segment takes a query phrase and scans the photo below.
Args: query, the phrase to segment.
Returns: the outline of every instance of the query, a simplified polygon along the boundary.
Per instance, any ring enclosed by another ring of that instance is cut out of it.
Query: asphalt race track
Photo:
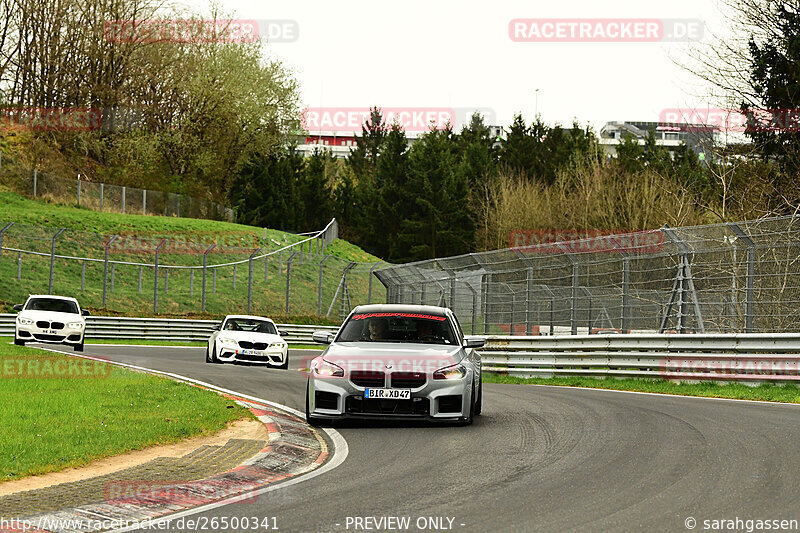
[[[410,517],[410,529],[472,531],[687,531],[687,518],[696,520],[695,530],[704,531],[704,520],[800,520],[800,462],[797,458],[800,435],[800,407],[560,388],[486,384],[484,388],[483,414],[469,427],[441,427],[412,424],[359,423],[335,426],[349,444],[349,454],[343,465],[313,479],[264,494],[256,502],[232,504],[195,516],[218,517],[275,517],[280,531],[352,531],[385,530],[366,517]],[[104,347],[86,345],[86,354],[187,376],[302,410],[304,406],[305,375],[297,371],[312,352],[291,350],[289,372],[253,366],[205,364],[204,348]]]

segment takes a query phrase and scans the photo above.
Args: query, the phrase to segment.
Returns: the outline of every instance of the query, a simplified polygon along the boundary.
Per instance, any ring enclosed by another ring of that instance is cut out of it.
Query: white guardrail
[[[86,321],[86,337],[97,339],[138,339],[172,341],[206,341],[213,331],[213,327],[221,322],[216,320],[199,320],[156,318],[139,318],[117,317],[87,316]],[[313,331],[324,330],[334,332],[338,331],[338,326],[328,326],[285,324],[276,324],[278,329],[287,333],[284,337],[289,343],[313,343],[312,336]],[[9,336],[14,336],[14,321],[17,314],[0,314],[0,335]]]
[[[532,377],[595,376],[665,378],[683,380],[737,380],[754,382],[765,381],[800,381],[800,333],[758,334],[696,334],[688,335],[640,333],[623,335],[617,334],[546,336],[488,336],[486,346],[480,350],[485,370]],[[88,316],[86,337],[100,339],[140,339],[174,341],[202,341],[208,338],[219,320],[204,320]],[[286,332],[286,340],[293,343],[312,343],[312,331],[322,330],[337,332],[337,326],[278,324],[279,329]],[[15,314],[0,314],[0,335],[13,336]]]
[[[665,378],[688,381],[723,380],[800,382],[800,334],[792,333],[762,334],[682,334],[621,334],[540,337],[490,336],[482,352],[484,369],[520,376],[541,377],[596,376]]]

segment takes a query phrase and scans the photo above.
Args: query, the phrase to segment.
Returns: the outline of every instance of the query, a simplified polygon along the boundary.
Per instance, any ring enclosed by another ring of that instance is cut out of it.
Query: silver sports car
[[[470,424],[474,415],[480,414],[482,398],[481,357],[474,349],[483,346],[485,339],[481,337],[464,336],[456,316],[448,309],[442,307],[390,304],[359,306],[352,311],[337,334],[326,332],[314,332],[314,341],[330,345],[321,355],[310,361],[306,397],[306,417],[310,424],[344,418],[422,419]]]

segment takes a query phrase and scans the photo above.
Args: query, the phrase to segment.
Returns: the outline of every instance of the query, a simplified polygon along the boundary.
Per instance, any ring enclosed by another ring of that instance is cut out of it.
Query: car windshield
[[[76,314],[80,314],[80,310],[75,302],[68,300],[49,298],[35,298],[28,301],[25,307],[25,310],[38,311],[44,311]]]
[[[226,321],[222,329],[228,331],[244,331],[271,334],[278,334],[275,325],[271,322],[262,320],[243,318],[231,318]]]
[[[340,332],[337,342],[384,342],[438,344],[453,345],[457,344],[455,340],[453,330],[447,318],[441,315],[405,312],[381,312],[377,313],[358,313],[351,316]]]

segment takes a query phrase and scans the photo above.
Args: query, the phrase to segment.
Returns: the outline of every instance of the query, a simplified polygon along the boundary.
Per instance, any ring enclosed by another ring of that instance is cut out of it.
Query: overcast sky
[[[603,18],[647,19],[695,19],[705,22],[705,38],[724,29],[724,17],[716,0],[672,0],[665,2],[634,0],[500,0],[493,2],[438,0],[409,0],[389,3],[378,0],[267,2],[260,0],[220,0],[223,8],[244,19],[296,21],[300,32],[296,41],[268,44],[267,53],[282,60],[297,74],[304,106],[347,109],[375,105],[387,107],[478,108],[493,110],[495,123],[508,126],[514,114],[521,111],[528,121],[534,116],[538,91],[538,111],[546,122],[568,124],[575,118],[598,129],[610,120],[657,121],[663,109],[708,106],[707,89],[699,80],[674,63],[686,57],[685,42],[514,42],[509,35],[509,22],[514,19],[580,19]]]

